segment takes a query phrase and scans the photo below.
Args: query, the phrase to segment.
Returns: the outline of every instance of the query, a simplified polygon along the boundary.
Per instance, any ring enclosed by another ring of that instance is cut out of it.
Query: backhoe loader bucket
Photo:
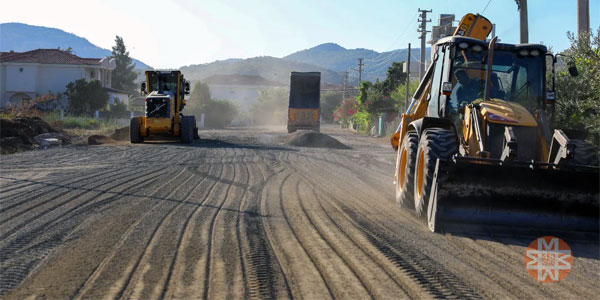
[[[597,167],[578,166],[569,170],[557,170],[547,164],[521,163],[504,163],[499,160],[455,157],[450,161],[437,161],[428,210],[428,227],[435,232],[502,233],[540,236],[540,234],[572,233],[576,232],[597,235],[599,231],[599,173]]]

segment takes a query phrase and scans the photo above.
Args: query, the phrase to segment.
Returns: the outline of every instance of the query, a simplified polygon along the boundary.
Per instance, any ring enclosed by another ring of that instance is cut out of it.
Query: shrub
[[[69,96],[69,110],[76,115],[86,115],[90,116],[97,110],[105,108],[108,104],[109,94],[101,85],[100,81],[94,80],[88,82],[84,79],[80,79],[73,82],[71,82],[66,86],[67,90],[66,94]]]

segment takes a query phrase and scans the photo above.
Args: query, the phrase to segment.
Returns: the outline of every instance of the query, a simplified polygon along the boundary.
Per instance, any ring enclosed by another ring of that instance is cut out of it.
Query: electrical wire
[[[485,7],[481,13],[482,15],[484,13],[491,1],[492,0],[489,0]]]

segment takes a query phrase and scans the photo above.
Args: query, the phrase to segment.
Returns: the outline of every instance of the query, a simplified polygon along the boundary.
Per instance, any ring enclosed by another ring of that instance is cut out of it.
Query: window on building
[[[94,79],[95,77],[95,73],[96,72],[92,71],[90,73],[90,79]]]

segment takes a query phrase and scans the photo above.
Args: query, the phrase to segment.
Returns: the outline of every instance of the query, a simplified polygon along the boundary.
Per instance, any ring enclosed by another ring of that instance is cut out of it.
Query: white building
[[[113,104],[116,99],[129,105],[127,92],[111,88],[111,71],[115,69],[116,65],[114,58],[82,58],[65,51],[57,49],[38,49],[25,52],[0,52],[0,106],[4,106],[9,103],[20,104],[22,100],[31,99],[51,92],[54,94],[65,93],[67,84],[82,78],[88,80],[99,80],[109,94],[109,103]]]
[[[288,87],[281,83],[272,81],[271,81],[257,75],[251,75],[232,74],[228,75],[214,75],[201,80],[209,86],[211,97],[217,99],[227,99],[237,104],[240,111],[248,111],[252,103],[258,98],[258,94],[260,90],[277,87]]]

